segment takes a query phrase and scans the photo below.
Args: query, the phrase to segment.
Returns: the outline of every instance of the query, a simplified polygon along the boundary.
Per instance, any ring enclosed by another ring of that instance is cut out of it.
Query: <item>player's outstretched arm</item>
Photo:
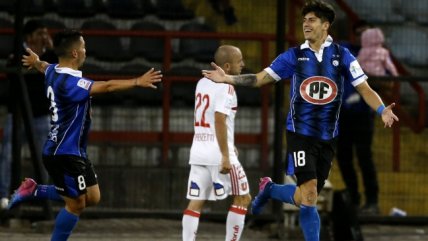
[[[98,94],[117,91],[129,89],[135,87],[143,87],[156,89],[157,87],[153,84],[160,82],[162,77],[161,71],[156,71],[152,68],[144,74],[138,77],[132,79],[122,80],[96,81],[92,86],[90,94]]]
[[[44,73],[46,69],[49,65],[50,64],[44,61],[40,61],[39,56],[35,53],[29,48],[26,48],[26,50],[29,55],[23,55],[22,60],[23,65],[27,67],[30,69],[34,68],[38,70],[39,72]]]
[[[202,75],[207,78],[215,82],[220,83],[225,83],[235,85],[255,87],[259,87],[269,83],[274,82],[274,79],[264,70],[256,74],[229,75],[225,74],[224,70],[212,62],[211,65],[214,69],[212,70],[202,70]]]
[[[395,105],[395,103],[393,103],[389,106],[385,107],[381,99],[377,93],[368,85],[367,81],[365,81],[357,86],[356,87],[357,91],[358,91],[365,101],[372,109],[376,110],[379,115],[381,115],[382,120],[384,123],[384,127],[391,127],[394,122],[395,121],[399,121],[398,117],[393,113],[392,109]]]
[[[384,123],[384,127],[391,127],[394,122],[395,121],[399,121],[398,117],[393,113],[392,108],[395,107],[395,103],[393,103],[385,107],[383,105],[378,108],[377,110],[378,114],[380,111],[382,119],[382,120]]]

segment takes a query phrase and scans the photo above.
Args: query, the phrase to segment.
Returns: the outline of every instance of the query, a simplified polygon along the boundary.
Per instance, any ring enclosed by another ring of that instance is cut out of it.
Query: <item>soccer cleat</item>
[[[264,177],[260,179],[259,188],[259,192],[252,202],[252,213],[256,215],[260,214],[264,206],[267,202],[269,199],[269,194],[270,188],[273,183],[270,177]]]
[[[8,209],[10,209],[22,202],[28,200],[32,198],[35,190],[37,186],[37,184],[33,179],[29,178],[25,178],[25,179],[14,193],[11,198],[8,207]]]

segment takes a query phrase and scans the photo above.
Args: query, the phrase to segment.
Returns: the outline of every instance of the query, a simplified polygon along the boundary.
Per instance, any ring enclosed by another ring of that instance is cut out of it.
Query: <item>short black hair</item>
[[[305,5],[302,10],[302,16],[304,16],[313,11],[315,15],[323,21],[327,21],[332,25],[335,19],[335,11],[333,7],[329,4],[323,1],[319,0],[310,0],[305,3]]]
[[[34,32],[38,29],[45,28],[47,27],[43,21],[41,20],[36,19],[32,19],[32,20],[27,21],[24,26],[23,31],[25,37],[32,34]]]
[[[78,42],[81,36],[82,37],[83,36],[81,32],[77,30],[71,29],[65,29],[65,30],[58,32],[54,37],[53,41],[55,53],[58,57],[62,57],[66,56],[69,50],[72,46],[74,44]]]

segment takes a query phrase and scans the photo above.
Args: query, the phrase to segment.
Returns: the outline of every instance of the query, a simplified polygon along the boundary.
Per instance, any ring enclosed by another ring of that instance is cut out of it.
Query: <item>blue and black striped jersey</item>
[[[50,101],[51,123],[51,129],[43,150],[43,155],[74,155],[87,158],[86,150],[87,144],[88,134],[91,122],[90,110],[91,106],[90,99],[90,90],[94,81],[82,77],[82,72],[68,68],[61,68],[54,64],[50,64],[46,70],[45,75],[45,88],[47,96]]]
[[[278,81],[282,79],[287,79],[291,78],[290,103],[290,109],[287,118],[287,130],[307,136],[314,137],[323,140],[330,140],[338,135],[338,122],[340,109],[344,87],[344,81],[349,81],[354,87],[368,79],[367,78],[354,56],[345,48],[333,43],[330,35],[320,49],[319,53],[315,53],[309,46],[307,42],[298,47],[292,48],[278,56],[265,71]]]

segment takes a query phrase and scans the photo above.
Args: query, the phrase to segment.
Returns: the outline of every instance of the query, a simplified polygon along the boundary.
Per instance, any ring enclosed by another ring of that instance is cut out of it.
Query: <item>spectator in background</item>
[[[37,149],[41,151],[49,129],[49,103],[44,90],[44,75],[34,70],[24,73],[24,79],[27,86],[28,94],[33,115],[33,124],[35,132],[35,144]],[[3,209],[7,207],[8,203],[8,198],[10,193],[11,173],[12,151],[12,118],[13,106],[16,102],[16,98],[21,98],[10,95],[8,99],[8,112],[3,129],[2,150],[0,158],[0,208]],[[53,52],[53,43],[46,26],[42,20],[30,20],[24,24],[24,39],[23,48],[30,48],[43,60],[51,62],[57,62],[57,58]],[[17,81],[17,75],[8,75],[9,81]],[[9,66],[14,56],[11,55],[8,62]],[[11,89],[8,93],[14,93]]]
[[[357,58],[365,72],[370,76],[387,76],[385,75],[399,76],[396,68],[392,61],[391,57],[388,50],[383,47],[384,43],[384,36],[382,30],[379,28],[370,28],[365,30],[362,34],[361,39],[361,43],[362,47],[359,53]]]
[[[375,112],[367,105],[363,99],[350,84],[345,83],[344,89],[343,102],[341,109],[341,117],[339,120],[339,132],[337,152],[337,158],[339,167],[344,181],[354,203],[359,208],[361,199],[358,189],[358,180],[356,171],[353,164],[353,148],[355,147],[356,154],[361,172],[363,181],[365,197],[365,204],[360,210],[360,214],[365,215],[374,215],[379,214],[378,197],[379,188],[376,171],[371,148],[373,137]],[[370,26],[364,22],[360,22],[354,29],[356,35],[356,39],[361,39],[361,49],[358,44],[350,45],[350,50],[354,52],[363,70],[370,76],[385,76],[387,72],[397,77],[397,72],[390,58],[388,51],[382,47],[384,40],[381,30],[377,28],[369,28]],[[389,83],[384,82],[382,83],[371,83],[372,86],[377,87],[380,92],[386,92],[390,87]]]

